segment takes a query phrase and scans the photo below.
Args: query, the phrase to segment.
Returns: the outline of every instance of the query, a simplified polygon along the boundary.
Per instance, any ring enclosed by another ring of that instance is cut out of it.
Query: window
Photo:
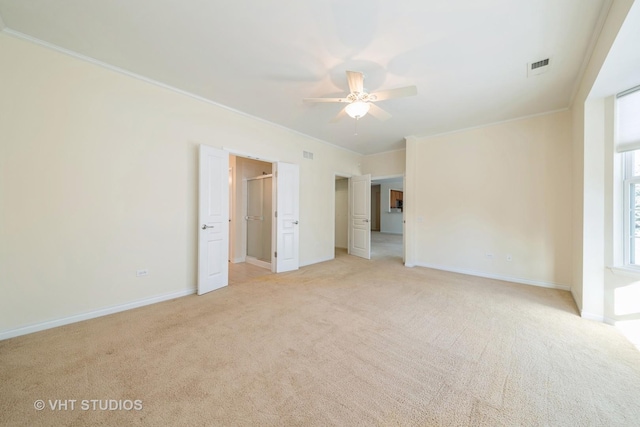
[[[625,215],[624,223],[625,227],[625,263],[629,265],[640,267],[640,150],[629,151],[624,154],[624,172],[625,176],[624,183],[624,195],[625,205],[624,209]]]
[[[624,161],[623,169],[624,183],[624,251],[625,265],[640,269],[640,86],[617,95],[616,116],[617,122],[616,143],[618,152],[622,152]]]

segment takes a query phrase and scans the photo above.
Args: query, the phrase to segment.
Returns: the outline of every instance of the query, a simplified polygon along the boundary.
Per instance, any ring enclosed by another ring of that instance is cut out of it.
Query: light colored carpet
[[[573,426],[627,426],[640,424],[640,352],[612,327],[579,318],[570,293],[419,268],[403,268],[396,247],[376,247],[373,262],[338,253],[335,260],[303,268],[293,273],[261,275],[200,297],[195,295],[0,342],[0,424],[9,426],[66,425],[278,425]],[[82,409],[82,400],[142,400],[142,410],[116,410]],[[51,410],[48,400],[77,399],[75,410]],[[33,402],[42,398],[48,407],[37,412]]]

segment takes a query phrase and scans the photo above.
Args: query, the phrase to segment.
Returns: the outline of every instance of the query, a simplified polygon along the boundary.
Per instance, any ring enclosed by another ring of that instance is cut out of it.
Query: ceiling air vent
[[[527,72],[527,76],[531,76],[540,74],[547,71],[550,66],[550,57],[545,59],[534,62],[528,64]]]

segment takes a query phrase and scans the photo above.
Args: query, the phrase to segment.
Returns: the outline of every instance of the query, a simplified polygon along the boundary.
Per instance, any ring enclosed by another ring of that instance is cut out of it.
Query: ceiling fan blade
[[[330,123],[335,123],[339,121],[347,116],[346,109],[346,107],[342,109],[341,110],[335,117],[330,120]]]
[[[400,88],[387,90],[382,91],[370,94],[376,96],[375,100],[378,101],[394,98],[404,97],[417,95],[417,86],[408,86]]]
[[[320,103],[339,102],[350,102],[345,98],[304,98],[303,100],[304,102],[313,103]]]
[[[346,71],[349,88],[352,93],[354,92],[363,93],[364,91],[364,75],[360,72],[350,71]]]
[[[370,107],[368,113],[375,117],[376,118],[381,121],[385,121],[390,118],[392,117],[391,114],[379,107],[373,103],[370,103]]]

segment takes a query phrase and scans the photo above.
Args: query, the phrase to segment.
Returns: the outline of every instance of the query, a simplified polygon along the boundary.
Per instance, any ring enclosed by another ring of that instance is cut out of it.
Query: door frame
[[[395,175],[377,176],[372,176],[371,181],[372,185],[381,183],[376,181],[388,180],[393,179],[397,181],[402,180],[403,184],[403,203],[402,222],[403,226],[402,235],[402,244],[403,248],[402,259],[403,263],[406,263],[406,243],[407,245],[406,236],[406,214],[407,210],[405,202],[407,197],[406,184],[407,186],[406,174],[393,174]]]
[[[270,157],[260,157],[237,149],[225,147],[220,148],[225,151],[230,155],[243,158],[260,161],[266,163],[270,163],[272,166],[272,183],[273,187],[272,196],[272,214],[278,209],[277,196],[277,176],[273,173],[277,168],[277,163],[289,163]],[[272,218],[272,239],[271,262],[271,271],[275,273],[277,270],[277,261],[275,257],[275,253],[277,246],[277,227],[276,218]],[[246,233],[240,237],[246,240]],[[299,256],[299,245],[298,247],[298,258]],[[301,166],[297,164],[299,168]]]
[[[266,163],[270,163],[273,171],[273,165],[279,161],[269,157],[260,157],[237,149],[226,147],[220,148],[225,151],[230,155],[237,157],[260,161]],[[234,235],[235,240],[245,240],[243,253],[246,255],[246,224],[242,226],[242,230],[239,237],[235,232]],[[243,201],[241,213],[236,212],[236,218],[243,218],[246,214],[246,208],[245,201]],[[275,272],[274,248],[272,249],[271,258],[271,271]],[[242,190],[243,195],[247,193],[244,187],[247,181],[243,179],[239,184],[235,179],[234,181],[234,185],[240,184],[243,187]],[[275,209],[276,203],[275,197],[272,201],[273,210]],[[275,228],[275,224],[272,222],[272,233]],[[241,261],[246,263],[246,256],[244,256]],[[234,200],[235,204],[237,204],[238,200]],[[233,245],[237,244],[234,240]]]
[[[334,251],[333,259],[335,259],[335,247],[336,243],[335,238],[336,225],[335,218],[336,207],[335,202],[336,197],[335,186],[336,178],[344,179],[348,179],[347,192],[347,198],[349,198],[350,185],[349,181],[353,175],[336,172],[334,172],[333,185],[333,189],[334,195],[331,200],[332,206],[331,212],[333,213],[332,221],[333,225],[332,229],[333,229],[332,239]],[[350,235],[349,237],[348,226],[347,229],[347,250],[348,252],[349,243]],[[347,213],[347,217],[350,218],[350,206],[348,202],[347,205],[348,209]]]

